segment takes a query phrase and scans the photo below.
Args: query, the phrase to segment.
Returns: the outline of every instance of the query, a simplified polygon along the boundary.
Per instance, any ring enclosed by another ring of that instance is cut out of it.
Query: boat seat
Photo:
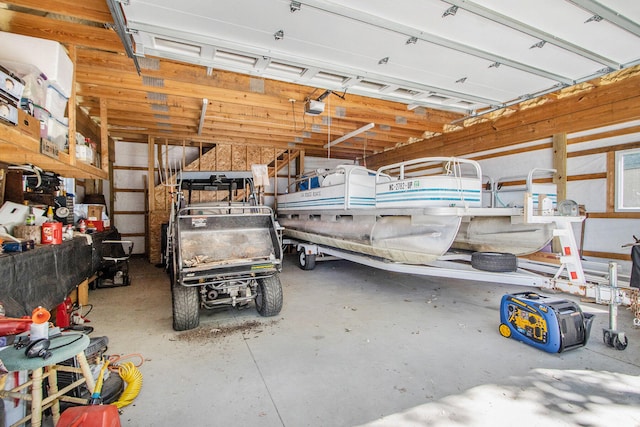
[[[321,184],[322,187],[326,187],[335,185],[344,184],[345,180],[345,174],[333,173],[328,175],[324,178],[324,179]]]

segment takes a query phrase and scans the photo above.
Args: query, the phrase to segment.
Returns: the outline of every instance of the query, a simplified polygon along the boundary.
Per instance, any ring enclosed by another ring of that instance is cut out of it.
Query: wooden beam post
[[[97,166],[103,170],[103,171],[108,172],[109,166],[109,146],[108,123],[108,114],[107,99],[102,97],[100,99],[100,147],[101,163]]]
[[[274,185],[274,209],[276,209],[277,211],[278,203],[278,153],[277,155],[275,148],[273,151],[274,173],[273,172]]]
[[[553,181],[557,187],[557,201],[559,202],[567,199],[567,137],[566,133],[553,134],[553,168],[557,170],[553,177]]]
[[[607,152],[606,165],[606,207],[606,212],[615,212],[615,200],[616,196],[615,191],[615,152],[610,151]]]
[[[301,149],[297,158],[296,173],[297,176],[301,176],[303,174],[305,167],[305,151]]]
[[[113,168],[109,168],[110,152],[108,132],[108,118],[107,99],[102,97],[99,99],[100,127],[100,139],[99,143],[100,163],[95,166],[108,173],[110,198],[106,202],[108,207],[108,211],[111,216],[112,222],[115,227],[114,206],[114,187],[115,189]]]
[[[76,87],[75,83],[76,81],[77,59],[77,50],[75,44],[70,44],[68,47],[68,53],[73,65],[72,81],[71,92],[68,103],[68,138],[70,165],[76,165],[76,128],[77,130],[76,121]]]
[[[566,200],[567,194],[567,140],[566,133],[561,133],[559,134],[554,134],[552,139],[553,155],[553,168],[557,170],[553,177],[553,183],[555,183],[557,188],[557,202]],[[558,238],[554,237],[552,241],[552,250],[556,253],[562,253],[562,248]]]
[[[147,144],[148,144],[148,174],[147,178],[148,196],[148,202],[149,212],[153,212],[155,209],[155,157],[154,148],[155,142],[154,138],[149,136]]]

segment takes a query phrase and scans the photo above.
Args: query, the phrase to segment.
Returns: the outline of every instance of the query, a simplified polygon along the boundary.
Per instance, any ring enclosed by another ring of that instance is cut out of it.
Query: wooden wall
[[[286,150],[272,147],[260,147],[245,145],[217,144],[214,149],[209,151],[188,165],[183,169],[194,171],[250,171],[252,164],[271,164]],[[160,183],[153,188],[151,192],[152,201],[150,199],[148,253],[150,262],[158,264],[161,260],[161,225],[168,222],[169,218],[172,200],[171,187]],[[202,202],[214,200],[219,196],[214,192],[194,192],[192,198],[193,202]],[[170,177],[169,181],[175,182],[175,177]],[[270,168],[270,175],[274,173],[273,168]]]
[[[479,118],[475,124],[448,132],[366,158],[367,166],[374,169],[384,165],[421,157],[436,156],[459,156],[471,153],[506,147],[525,142],[550,137],[555,134],[577,132],[629,121],[640,117],[640,67],[624,71],[626,79],[619,81],[613,77],[608,81],[603,80],[597,85],[586,85],[563,92],[556,99],[542,98],[536,101],[546,101],[539,103],[532,102],[530,109],[525,103],[517,110],[506,109],[501,114]]]

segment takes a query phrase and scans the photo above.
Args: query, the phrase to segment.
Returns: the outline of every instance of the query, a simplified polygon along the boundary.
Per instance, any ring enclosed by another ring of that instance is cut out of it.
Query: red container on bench
[[[63,239],[62,238],[62,222],[46,222],[42,224],[41,241],[42,244],[61,244]]]

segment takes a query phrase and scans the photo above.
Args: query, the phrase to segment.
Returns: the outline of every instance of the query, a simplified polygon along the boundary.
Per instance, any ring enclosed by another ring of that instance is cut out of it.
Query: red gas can
[[[67,409],[61,414],[57,427],[121,427],[118,410],[115,405],[96,405],[94,406],[81,406],[71,407]]]
[[[61,244],[63,239],[62,238],[62,222],[46,222],[42,224],[41,241],[42,244]]]
[[[70,325],[70,314],[72,310],[73,306],[71,298],[67,297],[64,302],[58,305],[56,309],[56,320],[55,325],[61,328],[68,328]]]

